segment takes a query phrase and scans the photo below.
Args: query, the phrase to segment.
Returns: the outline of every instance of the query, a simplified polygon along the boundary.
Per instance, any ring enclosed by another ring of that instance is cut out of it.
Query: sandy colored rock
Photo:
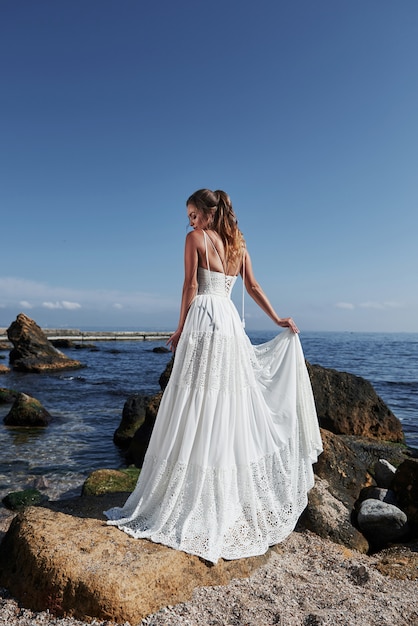
[[[195,586],[227,584],[232,578],[245,577],[268,560],[268,555],[232,561],[221,560],[214,566],[197,557],[144,540],[136,540],[114,527],[106,525],[101,511],[111,506],[122,504],[127,494],[81,499],[60,505],[66,512],[39,507],[30,507],[14,519],[0,547],[0,585],[6,587],[25,606],[37,611],[48,610],[59,615],[70,615],[80,619],[98,618],[137,624],[141,618],[163,607],[190,599]]]
[[[7,330],[8,337],[14,348],[10,351],[10,362],[14,370],[25,372],[43,372],[67,369],[75,369],[83,366],[80,362],[69,358],[53,346],[39,326],[30,318],[21,312]]]

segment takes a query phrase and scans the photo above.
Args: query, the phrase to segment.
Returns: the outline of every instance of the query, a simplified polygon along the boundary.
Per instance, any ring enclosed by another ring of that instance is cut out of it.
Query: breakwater
[[[125,340],[132,341],[136,340],[141,341],[166,340],[171,336],[174,331],[94,331],[82,331],[78,329],[59,329],[41,328],[48,340],[70,340],[83,342],[84,341],[121,341]],[[0,340],[7,340],[7,328],[0,328]]]

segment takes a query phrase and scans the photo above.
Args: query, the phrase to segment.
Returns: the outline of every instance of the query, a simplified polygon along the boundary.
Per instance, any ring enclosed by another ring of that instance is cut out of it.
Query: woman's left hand
[[[299,333],[299,330],[295,323],[291,317],[287,317],[289,318],[281,318],[280,322],[278,322],[278,325],[284,328],[289,328],[292,332],[297,333]]]

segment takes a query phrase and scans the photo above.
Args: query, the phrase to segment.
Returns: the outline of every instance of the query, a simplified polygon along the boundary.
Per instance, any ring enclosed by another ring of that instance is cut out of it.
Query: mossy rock
[[[19,392],[15,390],[6,388],[0,388],[0,405],[3,404],[9,404],[14,402],[19,394]]]
[[[38,489],[29,488],[24,490],[10,493],[3,498],[2,502],[7,509],[14,511],[20,511],[29,506],[35,506],[45,502],[49,499],[37,490]]]
[[[91,473],[84,483],[82,489],[82,496],[88,496],[93,495],[97,496],[109,493],[120,492],[132,492],[135,487],[140,471],[137,467],[130,467],[129,468],[117,470],[113,469],[103,469],[97,470]]]

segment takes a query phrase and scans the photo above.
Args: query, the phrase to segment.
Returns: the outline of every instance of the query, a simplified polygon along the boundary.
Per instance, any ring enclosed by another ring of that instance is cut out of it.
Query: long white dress
[[[312,391],[298,334],[285,330],[267,343],[253,347],[244,330],[237,309],[229,297],[236,277],[198,268],[198,292],[190,307],[176,352],[171,377],[163,395],[150,442],[136,487],[122,508],[116,507],[105,512],[108,522],[136,538],[145,538],[201,557],[216,564],[218,558],[234,559],[262,554],[271,546],[283,540],[291,533],[307,503],[307,493],[314,483],[312,465],[322,450],[322,446]]]

